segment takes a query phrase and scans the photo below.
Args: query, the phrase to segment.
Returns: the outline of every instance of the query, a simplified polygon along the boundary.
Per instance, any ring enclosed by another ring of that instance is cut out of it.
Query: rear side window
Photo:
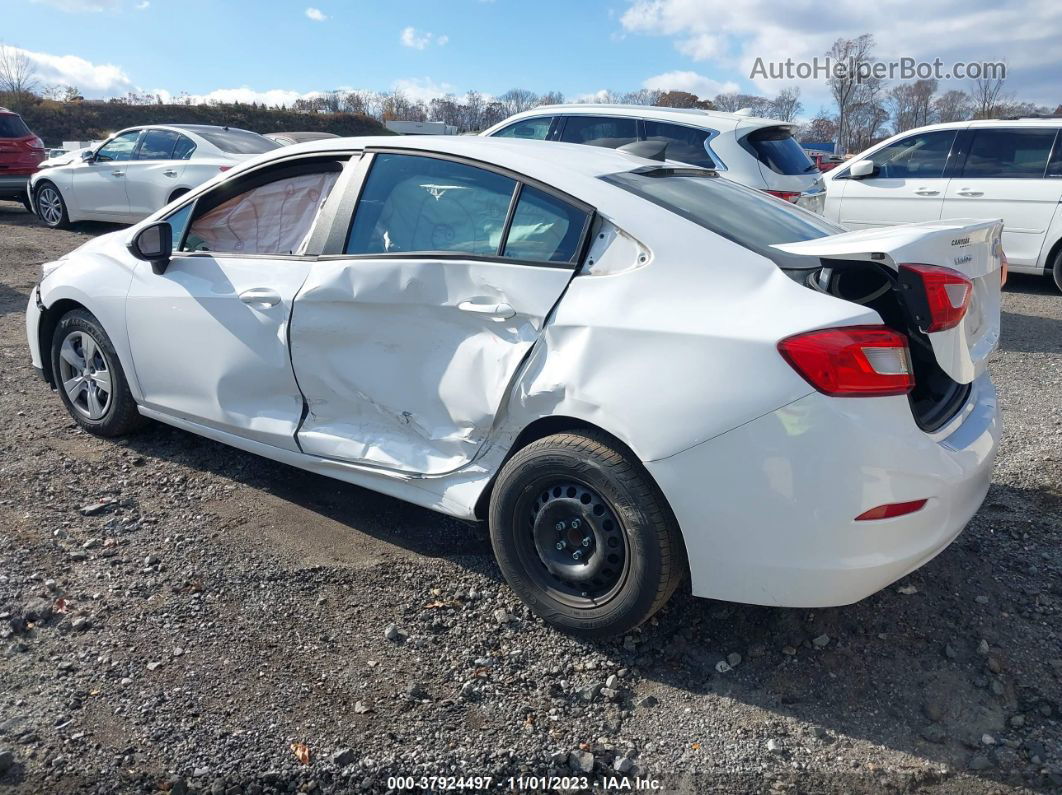
[[[21,138],[31,134],[29,129],[18,114],[0,114],[0,138]]]
[[[962,172],[963,178],[1015,178],[1038,179],[1044,176],[1056,134],[1055,129],[974,129],[969,151]]]
[[[665,155],[667,159],[707,168],[715,168],[715,164],[706,149],[706,142],[710,131],[669,123],[647,120],[644,122],[646,140],[663,142],[667,144]]]
[[[637,121],[632,118],[596,116],[571,116],[566,118],[560,141],[611,148],[617,148],[638,140]]]
[[[618,186],[740,245],[781,264],[791,256],[770,247],[776,244],[804,241],[845,231],[820,217],[790,204],[781,202],[764,193],[716,176],[667,176],[675,170],[659,168],[620,173],[602,177],[605,181]]]
[[[152,129],[147,131],[142,138],[137,156],[137,160],[167,160],[172,159],[174,147],[178,137],[176,132]]]
[[[457,252],[475,256],[496,256],[501,242],[508,210],[516,184],[515,180],[493,172],[448,160],[411,155],[376,154],[359,199],[345,251],[349,254]]]
[[[787,127],[767,127],[753,131],[744,140],[745,145],[760,162],[778,174],[789,175],[797,175],[817,172],[816,167]]]
[[[537,117],[518,121],[493,134],[492,137],[504,137],[537,140],[545,140],[549,132],[553,117]]]
[[[956,130],[944,130],[916,134],[893,143],[874,153],[872,158],[877,170],[875,176],[883,178],[939,178],[943,175],[956,134]]]
[[[184,160],[189,159],[196,148],[196,143],[186,136],[178,134],[178,139],[176,142],[173,153],[173,159],[180,160]]]
[[[231,154],[257,154],[277,149],[280,145],[256,133],[244,130],[234,129],[226,130],[199,130],[195,132],[222,151]]]
[[[506,240],[503,256],[527,261],[573,263],[578,260],[579,248],[588,219],[588,214],[560,199],[536,188],[526,185],[522,187]]]

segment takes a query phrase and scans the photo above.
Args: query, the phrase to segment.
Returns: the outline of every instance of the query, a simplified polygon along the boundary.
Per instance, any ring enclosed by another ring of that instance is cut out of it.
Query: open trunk
[[[999,342],[1002,252],[1000,242],[1003,225],[997,221],[953,220],[930,222],[851,232],[773,246],[796,258],[787,258],[781,267],[789,276],[808,287],[876,310],[885,325],[908,336],[915,387],[910,396],[913,415],[920,427],[929,432],[941,428],[965,404],[970,384],[984,371],[988,357]],[[954,311],[955,324],[933,322],[933,289],[939,299],[936,311]],[[936,266],[926,271],[932,276],[943,275],[948,283],[937,287],[924,282],[918,266]],[[968,301],[964,313],[960,304]]]

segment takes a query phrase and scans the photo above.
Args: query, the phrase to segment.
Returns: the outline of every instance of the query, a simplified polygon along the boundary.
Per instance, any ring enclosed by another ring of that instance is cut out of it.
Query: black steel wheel
[[[593,640],[627,632],[651,617],[667,601],[687,571],[681,535],[667,502],[640,462],[605,433],[590,430],[547,436],[516,452],[501,469],[490,498],[490,536],[502,573],[515,592],[542,618],[561,629]]]

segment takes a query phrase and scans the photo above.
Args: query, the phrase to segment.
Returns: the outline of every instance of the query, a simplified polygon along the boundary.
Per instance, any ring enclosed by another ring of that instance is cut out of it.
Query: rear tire
[[[1053,277],[1057,288],[1062,292],[1062,250],[1060,250],[1055,257],[1053,268]]]
[[[147,421],[139,412],[113,345],[97,319],[85,309],[77,309],[64,314],[53,333],[51,348],[52,374],[62,402],[75,421],[88,432],[98,436],[111,437],[127,434],[143,426]]]
[[[559,629],[589,639],[602,639],[630,631],[650,618],[665,604],[687,572],[685,552],[678,526],[664,497],[643,467],[605,434],[589,431],[550,435],[518,451],[502,468],[491,496],[489,520],[492,543],[501,571],[514,591],[538,615]]]
[[[66,205],[60,191],[53,183],[45,181],[37,187],[34,200],[37,210],[37,216],[43,223],[51,228],[64,229],[69,227],[70,223]]]
[[[19,200],[28,213],[33,214],[33,210],[32,205],[27,194],[23,193],[19,196]]]

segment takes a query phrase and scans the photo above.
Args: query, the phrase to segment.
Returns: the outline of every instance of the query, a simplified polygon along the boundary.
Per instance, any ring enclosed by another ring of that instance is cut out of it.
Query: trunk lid
[[[953,219],[855,231],[793,243],[774,245],[777,249],[791,254],[820,258],[826,266],[830,260],[861,260],[880,263],[897,272],[901,264],[908,263],[943,266],[962,273],[974,284],[969,306],[961,321],[953,328],[927,334],[938,366],[958,384],[969,384],[985,370],[987,359],[999,342],[1001,309],[1002,221]]]

